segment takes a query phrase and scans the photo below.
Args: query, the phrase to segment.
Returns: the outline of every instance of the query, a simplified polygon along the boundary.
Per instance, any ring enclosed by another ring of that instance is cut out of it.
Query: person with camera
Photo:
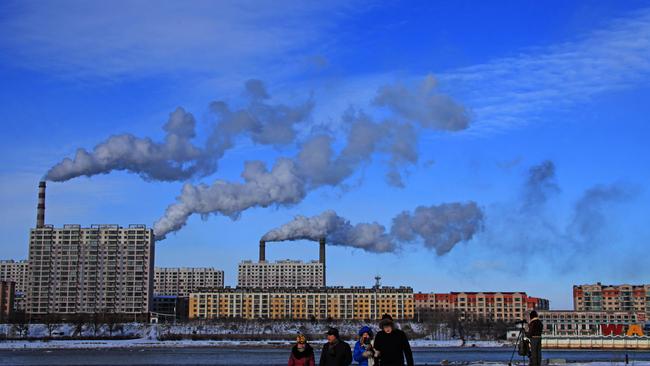
[[[542,345],[542,339],[543,325],[536,311],[532,310],[529,315],[528,330],[526,333],[527,338],[530,340],[530,347],[529,366],[540,366],[541,364],[542,355],[541,351]]]
[[[373,345],[374,342],[373,337],[373,333],[370,327],[364,326],[358,331],[359,339],[355,345],[353,353],[353,359],[361,366],[375,366],[375,360],[376,352]]]

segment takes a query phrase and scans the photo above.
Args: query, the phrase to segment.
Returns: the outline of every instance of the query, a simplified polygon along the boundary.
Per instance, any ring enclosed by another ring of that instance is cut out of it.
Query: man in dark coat
[[[350,346],[347,343],[340,339],[339,332],[336,328],[329,328],[326,334],[328,342],[323,347],[320,359],[319,366],[349,366],[352,361],[352,354]]]
[[[530,320],[528,324],[528,331],[526,334],[530,341],[530,345],[531,347],[530,352],[529,366],[540,366],[542,358],[541,350],[542,346],[542,339],[543,325],[541,321],[538,317],[537,311],[531,311],[529,316]]]
[[[379,366],[403,366],[406,358],[407,366],[413,366],[414,364],[412,353],[408,339],[405,333],[395,327],[392,317],[388,314],[384,314],[380,323],[380,330],[375,337],[374,347],[379,353]]]

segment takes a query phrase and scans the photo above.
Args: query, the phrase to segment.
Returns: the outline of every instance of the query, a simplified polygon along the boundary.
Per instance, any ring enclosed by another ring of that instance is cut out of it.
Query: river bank
[[[241,345],[237,347],[175,347],[153,348],[140,347],[124,348],[80,349],[0,349],[1,364],[19,366],[64,365],[76,366],[80,365],[99,366],[109,365],[132,366],[147,366],[151,365],[162,366],[174,365],[185,366],[193,365],[200,366],[206,365],[219,366],[283,366],[287,364],[289,353],[288,347],[267,348],[250,346],[246,347]],[[506,366],[510,360],[511,349],[504,347],[495,348],[440,347],[427,349],[415,347],[413,351],[415,362],[418,366],[431,365],[472,365]],[[598,366],[624,365],[626,354],[630,365],[643,366],[650,366],[650,352],[596,351],[554,351],[543,352],[543,360],[549,360],[551,365],[569,364],[573,366],[583,365]],[[527,360],[515,357],[513,365],[527,364]],[[319,356],[318,346],[315,356]]]
[[[119,340],[62,340],[40,341],[8,341],[0,342],[0,349],[7,350],[38,349],[100,349],[123,348],[244,348],[287,348],[293,344],[293,340],[244,341],[221,341],[199,340],[160,341],[153,339],[146,339]],[[413,348],[489,348],[510,347],[511,344],[493,341],[483,341],[467,342],[463,346],[461,341],[451,341],[421,340],[417,339],[410,342]],[[320,340],[311,343],[318,344],[324,342],[324,340]]]

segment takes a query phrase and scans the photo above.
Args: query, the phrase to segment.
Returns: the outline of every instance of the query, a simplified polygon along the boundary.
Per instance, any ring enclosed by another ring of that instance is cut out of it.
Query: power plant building
[[[187,297],[190,293],[201,291],[207,289],[219,288],[224,286],[224,271],[213,268],[166,268],[156,267],[154,278],[154,295],[161,295]]]
[[[253,288],[278,288],[282,287],[291,288],[303,288],[324,287],[323,276],[324,267],[322,263],[315,261],[306,262],[295,260],[281,260],[274,262],[262,262],[244,261],[238,264],[238,287]]]
[[[238,287],[247,288],[318,288],[326,286],[325,239],[319,240],[319,261],[314,261],[306,262],[295,260],[282,260],[274,262],[270,262],[266,260],[266,241],[260,241],[259,258],[259,262],[247,261],[242,261],[238,267]]]
[[[152,303],[153,288],[154,240],[153,230],[143,225],[130,225],[126,228],[115,225],[93,225],[88,228],[83,228],[79,225],[64,225],[61,229],[45,224],[45,182],[39,184],[39,201],[37,219],[37,227],[31,230],[29,243],[29,280],[26,311],[29,316],[37,318],[46,314],[113,313],[129,319],[146,319]]]
[[[345,288],[339,287],[300,289],[280,288],[258,289],[225,287],[216,291],[195,293],[190,294],[189,309],[189,319],[233,318],[254,319],[287,319],[298,320],[321,319],[339,319],[376,320],[386,313],[390,314],[397,319],[412,319],[414,313],[413,290],[409,287],[387,287],[371,288],[357,287]]]

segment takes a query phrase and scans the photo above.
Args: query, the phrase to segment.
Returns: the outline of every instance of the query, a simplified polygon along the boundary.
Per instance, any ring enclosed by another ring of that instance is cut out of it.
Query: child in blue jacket
[[[365,326],[358,331],[359,339],[356,343],[354,349],[353,355],[353,359],[361,366],[371,366],[375,365],[375,359],[376,355],[373,346],[373,333],[371,327]]]

